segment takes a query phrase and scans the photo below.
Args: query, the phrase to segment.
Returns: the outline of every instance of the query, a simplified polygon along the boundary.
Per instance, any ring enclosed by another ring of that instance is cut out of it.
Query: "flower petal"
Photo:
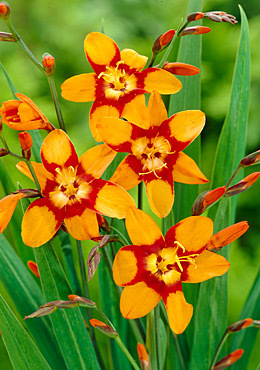
[[[62,223],[64,214],[64,209],[53,208],[50,202],[45,198],[41,198],[34,201],[27,209],[24,215],[22,222],[22,236],[23,242],[27,245],[31,247],[38,247],[46,243],[53,237],[60,227]]]
[[[205,124],[205,115],[202,111],[198,110],[188,110],[177,113],[164,122],[163,126],[161,128],[162,133],[165,132],[165,137],[170,136],[170,140],[173,149],[177,151],[181,151],[187,147],[201,132]]]
[[[222,230],[212,236],[208,244],[207,245],[207,249],[209,250],[216,249],[220,249],[226,245],[227,245],[231,243],[245,233],[249,227],[248,222],[246,221],[241,221]]]
[[[103,174],[106,169],[116,156],[117,152],[114,151],[104,144],[102,144],[94,147],[88,150],[79,158],[79,162],[81,165],[85,173],[91,175],[95,178],[100,178]],[[79,174],[79,169],[78,172]]]
[[[121,186],[126,190],[129,190],[139,184],[142,180],[143,179],[139,176],[139,172],[141,172],[141,166],[140,162],[136,157],[132,155],[128,155],[118,166],[112,177],[111,176],[110,181],[116,183]]]
[[[158,68],[148,68],[141,72],[143,80],[138,81],[138,87],[144,89],[148,92],[156,91],[161,94],[172,94],[176,93],[181,90],[182,84],[177,78],[170,73]]]
[[[160,301],[161,297],[154,289],[150,288],[143,282],[140,282],[132,286],[125,287],[121,295],[120,302],[120,310],[123,316],[128,319],[133,319],[142,317],[149,313]]]
[[[105,100],[103,101],[96,101],[94,102],[90,111],[89,120],[89,126],[92,134],[94,138],[97,142],[101,142],[103,140],[102,139],[97,129],[97,125],[99,122],[99,120],[105,117],[112,117],[119,118],[121,114],[122,109],[119,109],[115,104],[115,102],[108,102]]]
[[[139,54],[135,51],[131,49],[123,49],[121,52],[121,60],[126,64],[132,69],[134,69],[137,71],[139,71],[144,68],[147,62],[148,58],[145,56]]]
[[[198,256],[194,260],[196,265],[190,264],[187,269],[185,269],[181,279],[183,282],[192,283],[199,283],[212,278],[216,276],[220,276],[227,272],[231,264],[222,256],[212,252],[205,250]]]
[[[33,167],[35,174],[40,185],[42,191],[44,191],[46,184],[47,180],[54,180],[54,178],[52,174],[46,170],[42,163],[37,163],[32,161],[31,163]],[[28,166],[25,161],[21,161],[16,164],[17,169],[33,181],[35,181],[34,180]]]
[[[12,194],[8,195],[2,199],[0,201],[0,234],[4,231],[8,224],[14,212],[18,202],[24,196],[20,193],[16,193],[18,194]]]
[[[150,206],[152,210],[158,217],[163,218],[167,216],[171,210],[174,200],[173,182],[172,184],[162,179],[155,179],[149,182],[145,182],[147,195]]]
[[[120,219],[125,218],[129,207],[136,207],[135,203],[133,199],[127,192],[127,191],[120,186],[116,184],[103,180],[94,179],[90,184],[93,188],[93,192],[89,194],[89,199],[92,204],[92,209],[106,216],[113,217]]]
[[[160,126],[162,122],[168,118],[167,110],[166,109],[163,101],[159,93],[155,91],[153,92],[152,92],[149,100],[148,107],[150,122],[150,127],[156,126]]]
[[[120,51],[116,43],[110,38],[102,33],[96,32],[90,32],[86,37],[84,41],[84,49],[89,62],[96,73],[98,74],[105,70],[106,65],[107,66],[115,65],[120,59]]]
[[[65,219],[64,218],[65,225],[68,231],[75,239],[82,240],[88,240],[99,236],[99,229],[97,219],[95,212],[85,208],[83,212],[79,214],[69,215],[71,214],[67,213]]]
[[[186,302],[183,292],[180,289],[175,292],[171,292],[164,301],[171,329],[175,334],[181,334],[185,330],[189,323],[192,317],[193,313],[193,309],[192,305]]]
[[[146,107],[144,94],[140,94],[142,95],[138,95],[129,102],[125,104],[125,105],[124,109],[122,113],[122,117],[123,117],[132,123],[140,127],[145,129],[149,129],[150,125],[149,120],[148,108]]]
[[[173,165],[173,171],[172,173],[173,177],[173,181],[174,181],[187,184],[195,184],[206,183],[209,181],[200,170],[195,161],[183,152],[178,152],[174,158],[177,158],[175,163]]]
[[[135,277],[137,273],[138,268],[137,267],[137,260],[133,251],[129,250],[129,246],[120,249],[117,253],[114,260],[113,267],[113,278],[116,284],[120,286],[123,286],[131,282]]]
[[[165,237],[167,247],[172,245],[174,241],[178,241],[184,247],[186,251],[191,252],[197,252],[204,248],[210,239],[213,233],[213,223],[211,219],[207,217],[201,216],[192,216],[182,220],[175,225],[169,229]]]
[[[75,167],[78,165],[78,158],[74,147],[67,134],[62,130],[57,129],[49,133],[47,137],[45,138],[41,147],[41,155],[44,167],[55,176],[56,174],[56,168],[65,166],[68,167],[70,166]]]
[[[144,212],[136,208],[131,207],[128,212],[125,222],[128,233],[131,240],[133,244],[138,245],[152,245],[158,242],[163,243],[164,239],[160,229],[153,219]]]
[[[88,73],[86,74],[82,74],[74,76],[64,81],[61,87],[62,91],[61,94],[64,99],[75,102],[87,102],[95,100],[96,96],[95,93],[96,77],[96,73]]]

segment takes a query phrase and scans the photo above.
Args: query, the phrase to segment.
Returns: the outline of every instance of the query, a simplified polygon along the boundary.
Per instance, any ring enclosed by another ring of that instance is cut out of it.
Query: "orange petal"
[[[135,51],[131,49],[123,49],[121,52],[121,60],[130,67],[137,70],[138,71],[142,70],[145,66],[147,62],[148,58],[139,54]]]
[[[156,179],[146,183],[146,190],[149,203],[152,210],[158,217],[163,218],[167,216],[171,210],[173,205],[174,200],[174,196],[173,187],[168,182],[161,179]]]
[[[161,94],[173,94],[178,92],[182,88],[182,84],[176,77],[164,70],[155,68],[148,68],[141,72],[145,77],[144,78],[144,89],[148,92],[156,91]]]
[[[135,203],[133,199],[121,186],[102,180],[93,180],[91,183],[95,189],[96,184],[100,181],[105,182],[105,185],[98,191],[94,206],[95,210],[100,213],[106,216],[113,217],[120,219],[125,218],[129,207],[136,207]]]
[[[171,293],[166,297],[165,305],[171,329],[175,334],[181,334],[185,330],[189,323],[192,317],[193,313],[193,309],[192,305],[186,302],[183,292],[177,289],[176,293]]]
[[[54,180],[54,178],[52,174],[46,170],[42,163],[37,163],[32,161],[31,163],[32,165],[38,181],[40,185],[42,191],[44,191],[45,186],[48,179],[53,180]],[[22,161],[21,161],[16,164],[17,169],[33,181],[35,181],[34,180],[26,162]]]
[[[132,286],[125,287],[121,295],[120,302],[120,310],[123,316],[128,319],[133,319],[142,317],[149,313],[160,301],[161,297],[154,289],[150,288],[143,282],[140,282]]]
[[[45,198],[41,198],[36,200],[29,206],[24,215],[22,223],[22,236],[23,242],[27,245],[31,247],[38,247],[44,244],[50,240],[55,234],[61,225],[63,220],[62,210],[55,209],[55,214],[51,207]]]
[[[132,125],[130,122],[122,120],[118,118],[114,117],[105,117],[100,119],[97,125],[97,129],[103,141],[112,148],[118,151],[119,147],[125,143],[132,142],[131,138],[132,130]]]
[[[205,250],[199,256],[194,259],[196,265],[190,264],[189,265],[186,271],[187,275],[182,276],[182,281],[189,283],[199,283],[212,278],[216,276],[220,276],[227,272],[231,264],[222,256],[212,252]]]
[[[147,129],[150,127],[148,109],[146,106],[145,102],[145,98],[144,94],[140,94],[142,95],[137,95],[136,97],[126,104],[122,113],[122,116],[130,122],[142,128]]]
[[[81,163],[85,173],[91,175],[95,178],[100,178],[106,169],[116,156],[117,152],[114,151],[104,144],[103,144],[96,146],[86,151],[79,159],[79,163]]]
[[[123,286],[129,283],[135,278],[137,271],[137,260],[134,254],[131,250],[126,250],[122,247],[117,253],[114,260],[113,267],[113,278],[116,284],[120,286]]]
[[[209,181],[200,170],[195,161],[183,152],[178,152],[177,156],[177,160],[173,166],[173,171],[172,173],[173,177],[173,181],[189,184],[195,184],[206,183]]]
[[[119,110],[114,106],[112,105],[108,105],[102,104],[104,105],[96,104],[95,101],[91,109],[89,117],[89,126],[92,134],[94,138],[97,142],[101,142],[102,138],[99,133],[97,129],[97,123],[99,123],[99,120],[105,117],[112,117],[119,118],[120,114]]]
[[[75,239],[82,240],[88,240],[99,236],[99,229],[97,219],[95,212],[92,211],[88,209],[85,209],[83,213],[79,216],[80,215],[75,215],[72,217],[66,217],[64,221],[66,227],[68,231]]]
[[[180,221],[174,226],[170,228],[165,237],[166,243],[168,245],[172,245],[172,241],[178,241],[186,249],[184,250],[194,252],[198,251],[206,245],[210,239],[213,233],[213,223],[211,219],[207,217],[201,216],[191,216]]]
[[[7,196],[0,200],[0,234],[4,231],[8,224],[13,214],[18,202],[24,196],[20,193],[16,193],[18,194],[11,194]]]
[[[159,227],[152,218],[142,211],[136,208],[131,207],[128,212],[125,223],[130,238],[133,244],[138,245],[151,245],[155,243],[159,239],[163,240],[163,236]]]
[[[65,80],[61,86],[62,91],[61,94],[64,99],[75,102],[85,102],[94,101],[96,97],[95,95],[96,73],[89,73],[87,74],[83,74],[77,75]]]
[[[156,126],[160,126],[162,122],[168,118],[167,111],[165,107],[164,103],[159,93],[155,91],[151,93],[151,94],[148,105],[148,109],[150,118],[150,127]]]
[[[90,32],[86,37],[84,41],[84,49],[87,57],[92,67],[97,74],[105,70],[104,66],[115,65],[120,59],[120,52],[116,43],[110,38],[102,33],[96,32]]]
[[[126,190],[130,190],[141,182],[141,179],[138,173],[138,171],[135,171],[134,168],[137,161],[139,164],[139,160],[136,157],[132,155],[128,155],[118,166],[115,172],[111,178],[110,177],[110,181],[116,183],[121,186]]]
[[[242,221],[238,223],[237,223],[226,228],[213,235],[207,245],[207,249],[210,250],[215,249],[219,249],[231,243],[245,233],[249,227],[248,222],[246,221]]]
[[[39,278],[40,277],[37,264],[33,261],[29,261],[31,260],[27,261],[27,265],[30,270],[35,276]]]
[[[178,75],[189,76],[193,75],[197,75],[200,71],[200,69],[192,65],[184,63],[176,62],[170,63],[166,62],[163,67],[163,69],[173,74]]]
[[[141,365],[142,370],[148,370],[150,366],[149,356],[148,355],[146,349],[142,343],[138,343],[137,346],[138,357]]]

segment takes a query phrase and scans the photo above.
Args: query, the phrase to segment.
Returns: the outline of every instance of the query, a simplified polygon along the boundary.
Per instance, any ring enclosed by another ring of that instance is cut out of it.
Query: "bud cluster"
[[[204,13],[204,18],[207,18],[215,22],[225,22],[230,23],[233,25],[235,25],[237,23],[236,18],[235,16],[225,13],[227,12],[219,11],[212,11]]]

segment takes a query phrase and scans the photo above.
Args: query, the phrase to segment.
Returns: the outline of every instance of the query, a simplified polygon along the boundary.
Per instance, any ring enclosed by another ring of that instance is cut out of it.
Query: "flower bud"
[[[138,357],[140,362],[141,368],[143,370],[149,370],[150,366],[149,358],[147,353],[146,349],[143,344],[139,343],[138,342],[137,347]]]
[[[236,322],[228,327],[227,330],[228,332],[233,333],[241,330],[252,325],[253,321],[254,320],[250,318],[246,318],[246,319],[241,320],[237,322]]]
[[[236,350],[220,360],[214,367],[213,370],[219,370],[224,369],[229,366],[230,366],[236,362],[243,354],[244,353],[243,349],[238,349]]]
[[[249,226],[247,221],[241,221],[224,229],[213,235],[207,244],[207,248],[208,250],[219,249],[231,243],[237,239],[242,235],[248,230]]]
[[[211,30],[210,28],[202,26],[195,26],[191,27],[188,27],[183,30],[179,36],[192,35],[204,34],[210,32]]]
[[[53,75],[55,71],[55,59],[54,57],[47,53],[46,52],[43,56],[42,64],[45,70],[48,75]]]
[[[24,188],[26,189],[20,189],[12,193],[15,194],[21,194],[22,196],[22,198],[35,198],[40,196],[39,191],[34,189],[28,188]]]
[[[0,2],[0,17],[4,20],[9,18],[10,10],[10,9],[9,5],[5,2]]]
[[[101,259],[101,255],[99,251],[99,245],[97,245],[93,247],[89,254],[87,262],[88,270],[88,280],[89,282],[92,278],[99,264]]]
[[[217,11],[214,11],[210,12],[204,13],[204,17],[209,19],[215,22],[227,22],[232,24],[233,25],[237,23],[236,18],[235,16],[225,13],[227,12]]]
[[[239,166],[241,167],[245,167],[250,166],[256,164],[260,162],[260,150],[257,151],[252,153],[248,155],[242,159]]]
[[[73,301],[78,302],[81,307],[88,307],[92,308],[96,306],[96,303],[84,297],[82,297],[75,295],[71,294],[73,295],[69,295],[68,298]]]
[[[161,35],[156,39],[152,47],[152,50],[154,54],[156,54],[163,50],[171,41],[175,34],[175,30],[172,29]]]
[[[225,192],[225,187],[220,187],[210,191],[206,191],[200,194],[196,199],[193,204],[191,212],[192,215],[195,216],[201,215],[209,206],[213,204],[223,196]]]
[[[204,17],[204,13],[200,12],[194,12],[196,13],[192,13],[187,16],[187,21],[190,22],[196,21],[202,19]]]
[[[109,225],[107,221],[102,215],[98,214],[97,215],[97,219],[99,227],[103,229],[104,231],[109,232],[110,232],[110,230]]]
[[[19,141],[21,146],[22,152],[23,157],[29,160],[31,156],[31,148],[33,144],[32,138],[30,134],[27,132],[20,132],[19,135]]]
[[[168,63],[170,62],[165,62],[162,68],[163,69],[175,75],[181,75],[186,76],[197,75],[200,71],[200,69],[192,65],[184,63],[176,62]]]
[[[29,318],[33,318],[45,316],[50,314],[56,311],[58,307],[54,306],[45,306],[47,307],[42,307],[38,309],[38,310],[31,314],[27,316],[25,316],[24,320],[28,319]]]
[[[2,157],[8,155],[9,153],[5,148],[1,148],[0,146],[0,157]]]
[[[90,323],[93,327],[97,329],[104,334],[111,338],[114,338],[118,336],[118,333],[110,326],[99,320],[95,319],[91,319],[90,322]]]
[[[34,262],[29,260],[28,262],[27,260],[27,265],[30,270],[35,276],[39,278],[40,277],[37,264]]]
[[[16,41],[11,33],[1,32],[0,33],[0,41],[16,42]]]
[[[235,195],[245,191],[246,190],[252,186],[257,180],[259,178],[260,172],[256,172],[254,173],[253,173],[243,179],[238,183],[230,187],[226,190],[225,195],[227,197]]]

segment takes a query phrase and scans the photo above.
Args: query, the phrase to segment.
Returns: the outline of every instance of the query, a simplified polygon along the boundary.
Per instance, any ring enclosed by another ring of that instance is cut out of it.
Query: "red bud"
[[[214,366],[213,370],[218,370],[225,369],[225,368],[230,366],[236,362],[243,354],[244,353],[243,349],[237,349],[237,350],[231,353],[227,356],[222,359]]]
[[[240,163],[240,167],[245,167],[250,166],[256,164],[260,162],[260,150],[257,151],[252,153],[243,158]]]
[[[193,204],[191,212],[192,215],[195,216],[201,215],[209,206],[213,204],[223,196],[225,192],[225,187],[220,187],[210,191],[206,191],[200,194],[196,199]]]
[[[111,338],[114,338],[118,336],[118,333],[110,326],[99,320],[95,319],[91,319],[90,322],[91,325],[95,328],[102,332],[104,334]]]
[[[46,52],[43,56],[42,64],[45,70],[48,75],[53,75],[55,71],[55,58],[49,54],[47,53]]]
[[[207,245],[207,250],[219,249],[231,243],[237,239],[247,231],[249,227],[247,221],[241,221],[222,230],[212,236]]]
[[[191,27],[188,27],[183,30],[179,36],[192,35],[204,34],[210,32],[211,30],[210,28],[202,26],[195,26]]]
[[[40,277],[37,264],[35,262],[31,261],[27,261],[27,265],[30,270],[35,276],[39,278]]]
[[[138,342],[137,347],[138,357],[140,362],[141,368],[143,370],[149,370],[150,364],[148,355],[146,349],[143,344],[139,343]]]
[[[168,63],[170,62],[165,62],[162,68],[163,69],[175,75],[181,75],[186,76],[197,75],[200,71],[200,69],[192,65],[184,63],[176,62]]]
[[[81,297],[77,295],[72,295],[74,294],[70,295],[69,294],[68,298],[73,301],[79,302],[79,305],[83,307],[92,307],[92,309],[95,305],[96,307],[96,303],[84,297]]]
[[[252,325],[253,321],[253,319],[252,318],[248,318],[241,320],[237,322],[236,322],[228,327],[227,330],[229,332],[236,332],[241,330],[247,327]]]
[[[240,193],[243,192],[252,186],[257,180],[259,178],[260,172],[257,172],[253,173],[243,179],[238,183],[228,188],[225,193],[225,196],[232,196]]]
[[[6,19],[8,18],[10,13],[10,9],[9,5],[5,2],[0,2],[0,14],[1,18],[5,20]]]
[[[156,39],[152,47],[152,52],[156,54],[163,50],[171,41],[175,34],[175,30],[172,29],[161,35]]]
[[[19,139],[22,151],[22,156],[28,160],[29,160],[31,156],[31,148],[33,144],[32,138],[30,134],[27,132],[20,132],[19,135]]]
[[[200,12],[194,12],[196,13],[192,13],[187,16],[187,21],[190,22],[199,20],[203,18],[204,17],[204,13]]]

